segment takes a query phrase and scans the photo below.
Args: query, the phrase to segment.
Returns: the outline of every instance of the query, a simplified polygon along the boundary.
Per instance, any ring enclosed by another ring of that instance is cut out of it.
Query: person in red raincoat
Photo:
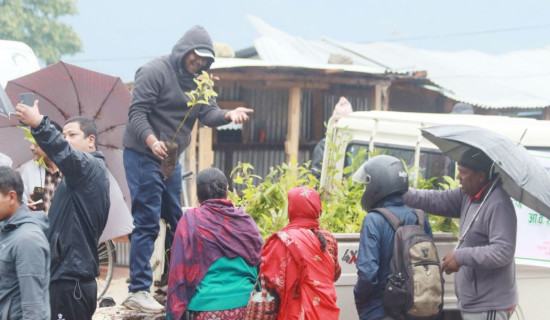
[[[341,270],[338,262],[337,241],[330,232],[319,228],[319,219],[322,210],[320,197],[315,189],[308,187],[297,187],[288,192],[288,206],[289,224],[281,230],[269,237],[265,244],[261,254],[262,262],[259,270],[265,276],[267,290],[279,295],[278,320],[295,319],[315,319],[334,320],[338,319],[340,311],[336,304],[336,293],[334,283],[340,276]]]

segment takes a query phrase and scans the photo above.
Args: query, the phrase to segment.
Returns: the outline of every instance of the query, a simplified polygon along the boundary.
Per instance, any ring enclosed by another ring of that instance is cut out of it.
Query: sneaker
[[[164,306],[157,302],[153,297],[148,291],[140,291],[133,293],[129,293],[128,297],[125,300],[122,304],[126,307],[132,310],[147,312],[160,312],[164,310]]]

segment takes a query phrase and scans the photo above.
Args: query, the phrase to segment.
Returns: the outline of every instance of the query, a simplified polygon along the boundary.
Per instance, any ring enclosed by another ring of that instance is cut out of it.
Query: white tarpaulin
[[[550,219],[549,219],[520,203],[512,199],[516,209],[518,223],[517,227],[516,258],[516,263],[521,264],[533,265],[537,266],[550,267]],[[550,153],[533,151],[532,153],[542,164],[548,173],[550,171]]]

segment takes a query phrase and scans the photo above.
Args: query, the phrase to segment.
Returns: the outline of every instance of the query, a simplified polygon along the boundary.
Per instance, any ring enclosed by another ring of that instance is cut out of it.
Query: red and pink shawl
[[[337,259],[337,253],[336,240],[328,231],[320,229],[318,219],[321,212],[321,201],[319,195],[314,189],[307,187],[300,187],[291,190],[288,194],[288,206],[289,224],[278,233],[273,235],[267,240],[262,252],[262,263],[259,271],[266,276],[269,289],[276,290],[280,297],[280,302],[278,316],[278,320],[293,319],[323,319],[336,320],[339,316],[339,309],[336,304],[336,295],[334,283],[340,275],[340,269]],[[327,241],[327,250],[323,252],[317,236],[311,230],[323,233]],[[296,256],[300,257],[299,261],[293,258],[289,250],[295,250]],[[281,237],[290,244],[285,246]]]
[[[173,242],[167,296],[168,310],[172,319],[180,319],[186,310],[191,299],[196,292],[197,287],[204,277],[212,263],[222,257],[232,258],[241,257],[249,264],[255,266],[260,264],[260,254],[262,246],[262,240],[256,224],[251,217],[240,208],[235,207],[230,200],[220,199],[211,199],[203,202],[200,207],[188,210],[184,214],[178,224]]]

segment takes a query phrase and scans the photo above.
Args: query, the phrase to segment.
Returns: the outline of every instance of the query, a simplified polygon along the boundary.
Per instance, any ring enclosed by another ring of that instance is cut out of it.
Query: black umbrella
[[[499,173],[504,188],[508,195],[532,209],[550,219],[550,177],[538,160],[527,151],[519,142],[515,142],[499,134],[479,127],[462,125],[449,125],[445,126],[437,126],[421,129],[423,136],[436,145],[439,149],[453,160],[458,161],[464,152],[472,148],[476,148],[484,152],[488,157],[494,161],[495,172]]]

